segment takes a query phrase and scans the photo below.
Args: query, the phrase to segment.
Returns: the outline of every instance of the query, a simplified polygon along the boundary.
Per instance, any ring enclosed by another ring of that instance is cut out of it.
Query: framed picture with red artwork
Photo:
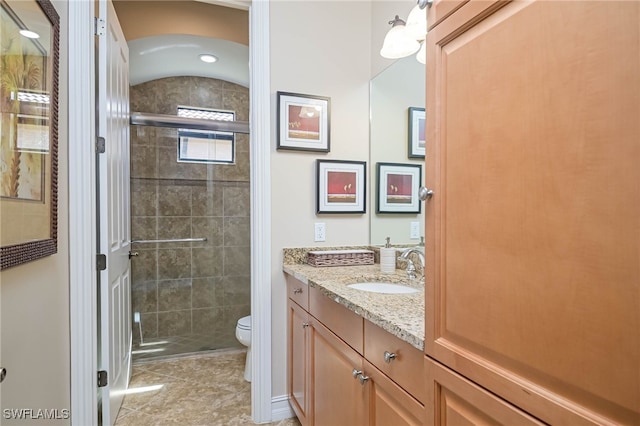
[[[330,98],[326,97],[284,92],[277,92],[277,150],[292,150],[330,152]]]
[[[377,163],[377,192],[376,213],[396,213],[419,214],[421,211],[421,204],[419,200],[418,193],[421,184],[422,174],[422,169],[421,165],[395,163]]]
[[[317,214],[330,213],[366,213],[366,162],[358,161],[324,160],[316,160],[317,184],[317,195],[316,210]]]

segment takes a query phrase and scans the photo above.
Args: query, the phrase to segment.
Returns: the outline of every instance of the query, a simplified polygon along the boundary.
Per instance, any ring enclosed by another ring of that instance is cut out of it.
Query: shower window
[[[214,131],[185,129],[178,129],[178,162],[235,164],[235,137],[233,133],[229,132]],[[217,110],[201,108],[178,106],[178,116],[190,118],[231,121],[235,121],[235,112],[231,111]]]

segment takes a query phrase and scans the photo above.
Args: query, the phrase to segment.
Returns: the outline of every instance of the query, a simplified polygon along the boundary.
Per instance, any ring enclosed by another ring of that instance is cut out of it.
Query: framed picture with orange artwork
[[[282,92],[277,92],[277,133],[277,150],[291,150],[325,152],[330,152],[330,98],[319,96]]]
[[[316,194],[317,192],[316,214],[332,213],[366,213],[366,162],[358,161],[324,160],[316,160],[317,187]]]
[[[421,165],[413,164],[391,163],[377,163],[377,192],[376,213],[395,213],[418,214],[421,212],[421,205],[418,195],[418,191],[421,184],[422,174],[422,169]]]

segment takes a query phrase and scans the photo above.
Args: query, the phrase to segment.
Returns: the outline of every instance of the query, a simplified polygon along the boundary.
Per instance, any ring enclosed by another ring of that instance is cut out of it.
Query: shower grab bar
[[[249,122],[241,121],[229,121],[191,118],[171,115],[136,112],[130,113],[130,124],[135,125],[162,127],[191,129],[198,130],[221,131],[246,134],[250,134],[250,129]]]
[[[144,240],[132,240],[131,243],[138,243],[142,244],[153,243],[162,243],[185,242],[203,242],[207,241],[207,237],[202,237],[200,238],[193,238],[171,239],[166,239]]]

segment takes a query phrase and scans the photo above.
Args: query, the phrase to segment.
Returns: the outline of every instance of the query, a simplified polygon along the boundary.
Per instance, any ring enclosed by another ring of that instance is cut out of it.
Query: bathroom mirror
[[[376,213],[378,205],[376,163],[396,163],[414,166],[421,165],[422,169],[420,186],[424,184],[424,158],[410,158],[409,149],[410,126],[409,121],[409,107],[425,108],[425,65],[420,63],[412,55],[396,61],[372,79],[370,85],[370,177],[370,245],[383,245],[387,236],[394,245],[415,245],[420,243],[420,237],[424,235],[424,207],[423,202],[419,213]]]
[[[60,19],[50,0],[25,1],[11,0],[0,0],[0,73],[2,77],[0,90],[0,269],[5,269],[57,253],[57,172],[59,47]]]

